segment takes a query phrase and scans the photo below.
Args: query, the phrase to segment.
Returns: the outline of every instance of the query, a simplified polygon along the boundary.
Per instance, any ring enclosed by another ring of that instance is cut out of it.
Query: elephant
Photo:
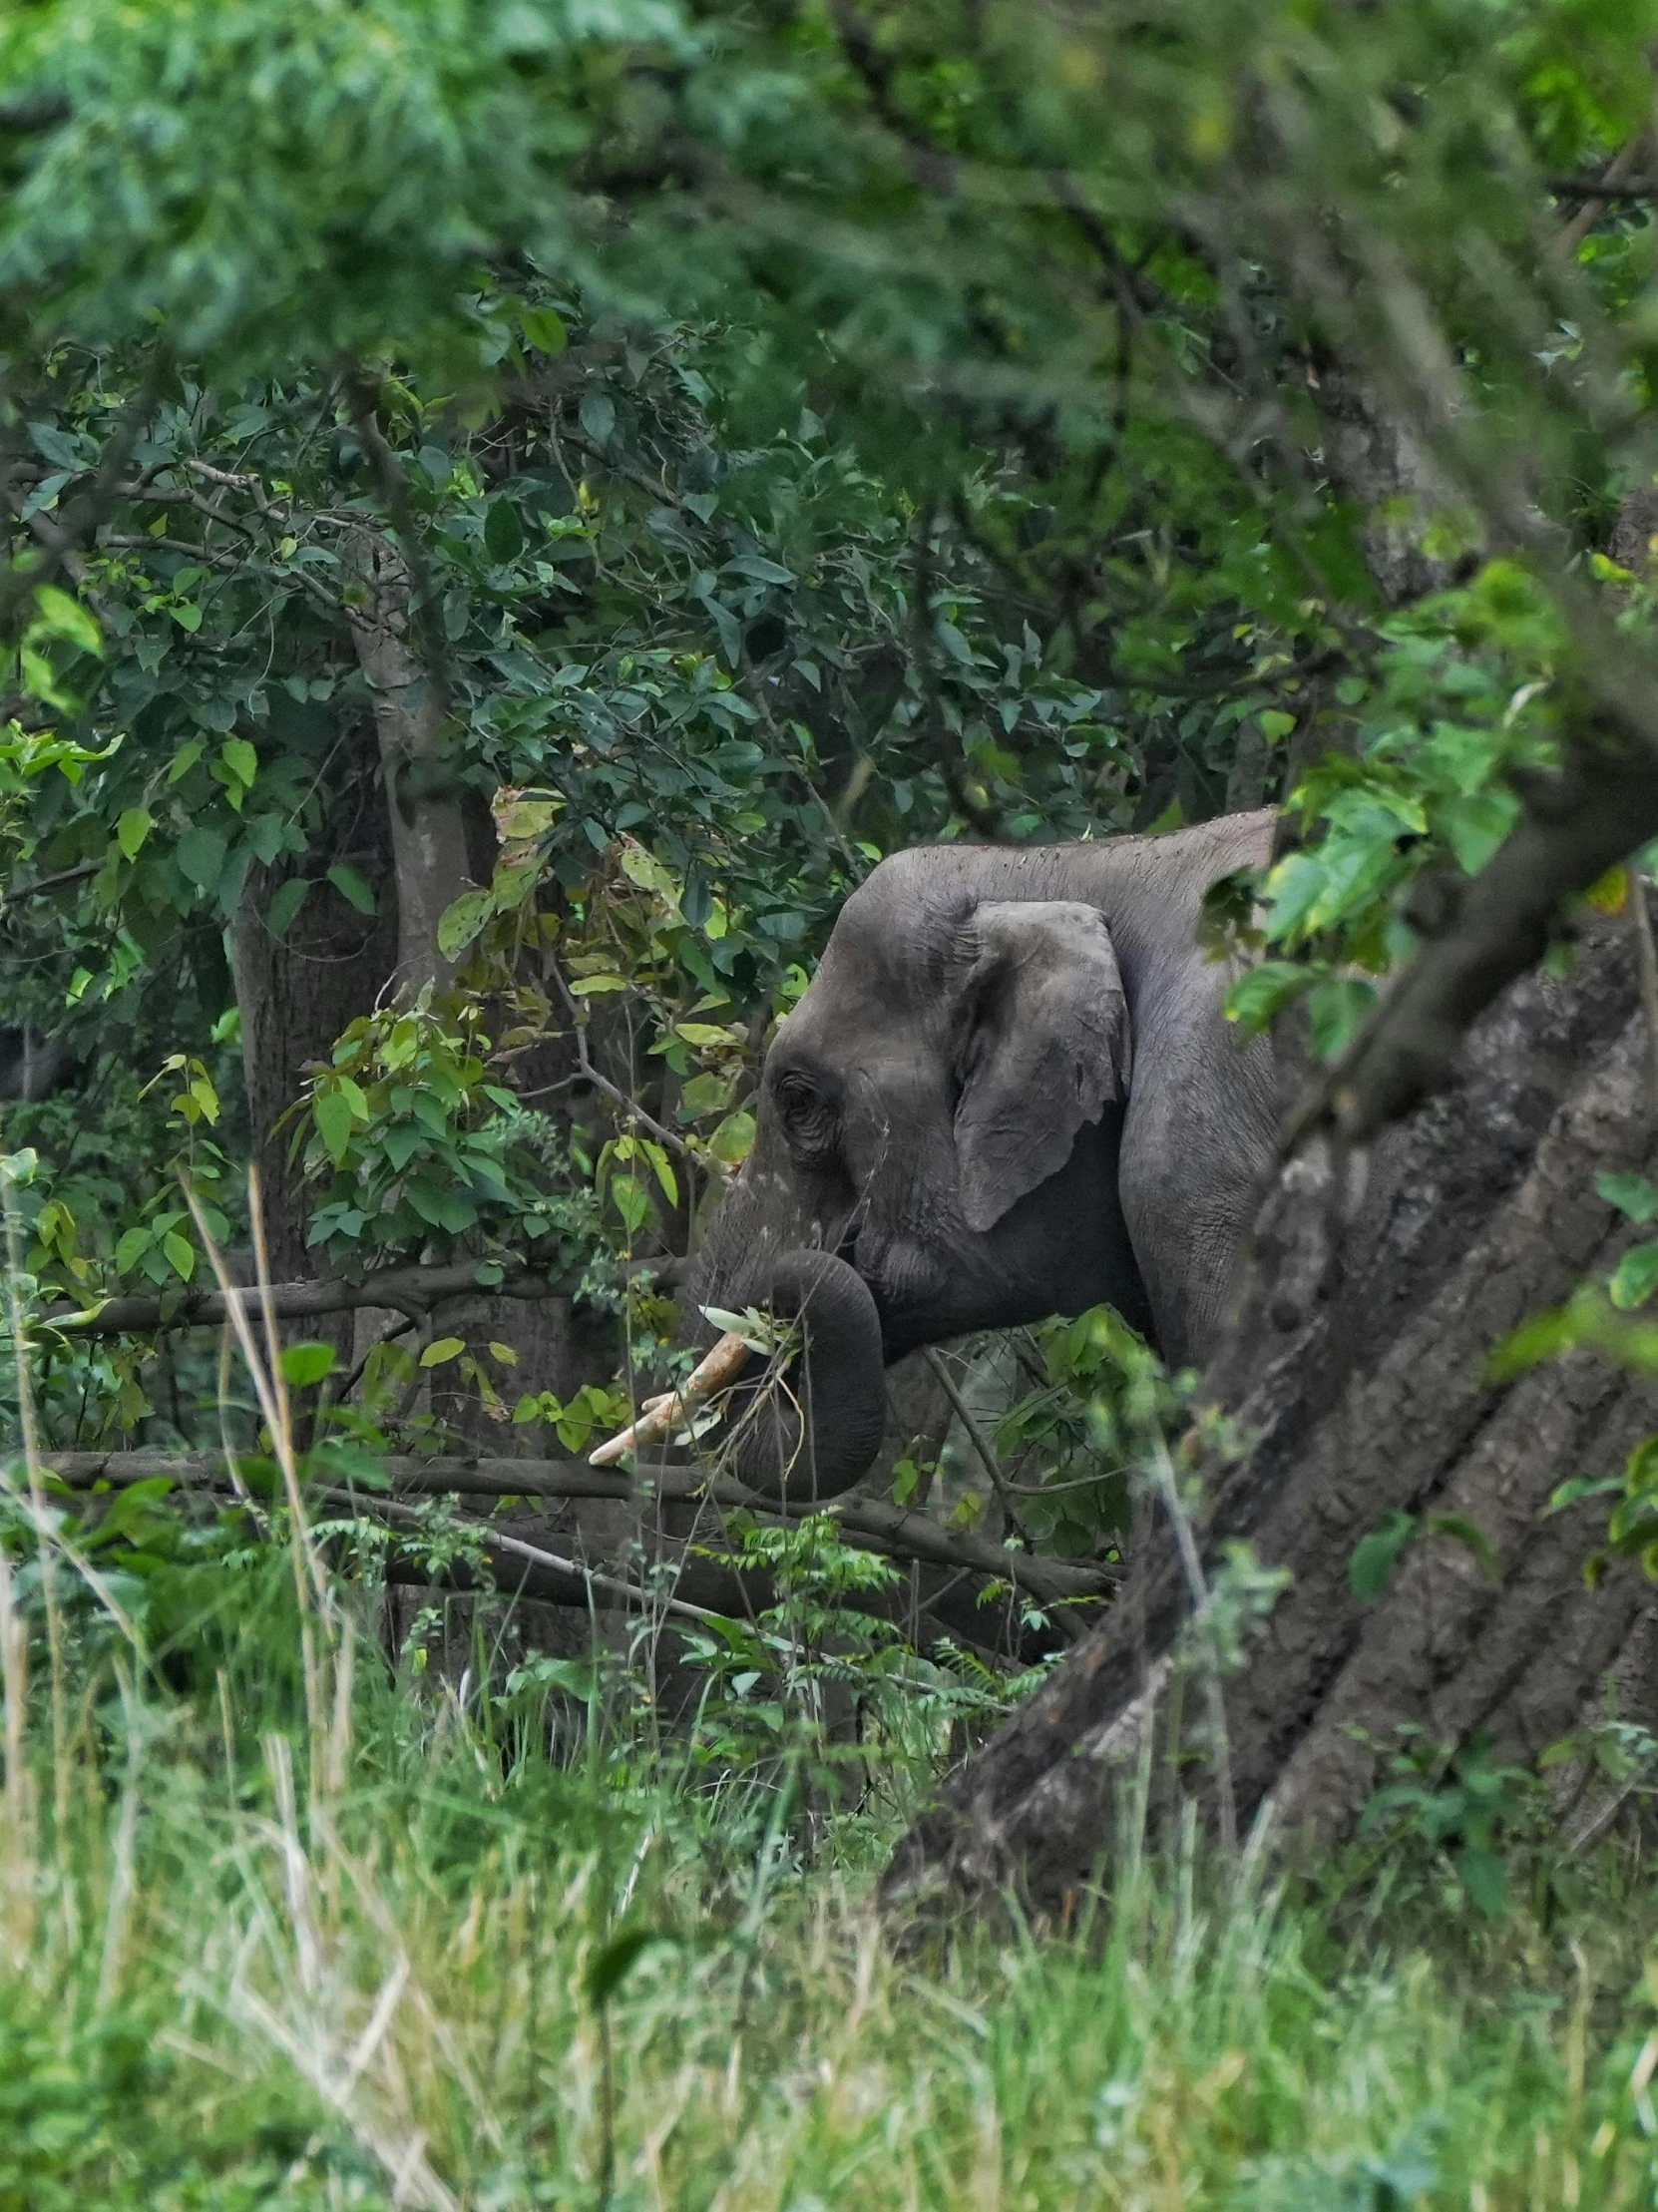
[[[698,1310],[756,1307],[804,1320],[804,1343],[783,1392],[740,1385],[716,1437],[751,1490],[828,1498],[852,1486],[873,1462],[882,1438],[885,1366],[914,1349],[979,1329],[1010,1327],[1109,1303],[1175,1367],[1204,1365],[1226,1315],[1232,1267],[1278,1137],[1278,1084],[1270,1042],[1242,1039],[1222,1014],[1231,967],[1197,942],[1200,902],[1211,881],[1269,858],[1276,816],[1267,810],[1168,832],[1027,848],[938,844],[885,858],[842,906],[814,980],[776,1031],[762,1067],[752,1150],[717,1210],[689,1278]]]

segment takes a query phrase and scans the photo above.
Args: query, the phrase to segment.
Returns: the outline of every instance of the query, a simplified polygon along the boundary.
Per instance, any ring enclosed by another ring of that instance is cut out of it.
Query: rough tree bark
[[[316,1255],[305,1246],[307,1203],[297,1162],[289,1164],[286,1132],[271,1136],[277,1122],[298,1097],[306,1064],[326,1059],[344,1028],[371,1007],[395,957],[397,920],[395,896],[387,873],[370,854],[359,852],[352,859],[379,895],[375,916],[365,918],[326,881],[315,884],[281,940],[272,935],[265,919],[276,880],[264,868],[252,871],[230,930],[231,967],[241,1025],[244,1076],[251,1137],[260,1171],[270,1266],[275,1281],[299,1280],[317,1274]]]
[[[443,912],[471,881],[471,862],[461,797],[448,757],[449,709],[439,672],[425,667],[411,645],[414,587],[407,558],[388,538],[364,532],[361,549],[368,597],[352,614],[352,635],[359,664],[372,692],[397,892],[398,935],[394,982],[412,992],[429,983],[442,987],[453,978],[453,965],[439,950],[436,931]]]
[[[1212,1576],[1235,1539],[1293,1577],[1224,1694],[1230,1792],[1242,1826],[1270,1805],[1279,1833],[1322,1845],[1349,1835],[1408,1724],[1448,1747],[1488,1729],[1498,1757],[1526,1760],[1569,1733],[1649,1628],[1651,1589],[1633,1566],[1617,1565],[1592,1589],[1581,1570],[1605,1526],[1604,1498],[1549,1516],[1549,1496],[1570,1475],[1617,1472],[1631,1446],[1658,1423],[1655,1388],[1583,1352],[1497,1385],[1488,1379],[1488,1353],[1511,1328],[1612,1263],[1633,1232],[1595,1192],[1596,1171],[1658,1168],[1658,1110],[1627,919],[1588,930],[1569,979],[1525,978],[1475,1028],[1454,1084],[1364,1155],[1342,1156],[1327,1138],[1290,1161],[1266,1200],[1229,1342],[1203,1395],[1234,1418],[1245,1449],[1234,1463],[1211,1466],[1200,1551]],[[1121,1797],[1150,1741],[1152,1772],[1166,1776],[1170,1709],[1202,1716],[1196,1687],[1172,1699],[1192,1609],[1174,1539],[1163,1523],[1147,1534],[1112,1613],[990,1745],[958,1774],[898,1852],[885,1886],[893,1901],[937,1891],[980,1897],[1016,1884],[1039,1907],[1058,1908],[1112,1845]],[[1395,1512],[1465,1520],[1482,1534],[1488,1556],[1448,1535],[1417,1537],[1380,1599],[1362,1603],[1349,1581],[1354,1547]],[[1215,1805],[1217,1761],[1195,1785]]]

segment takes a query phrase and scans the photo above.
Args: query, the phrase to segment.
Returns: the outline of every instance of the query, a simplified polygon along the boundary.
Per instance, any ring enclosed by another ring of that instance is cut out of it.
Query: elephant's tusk
[[[658,1440],[689,1418],[697,1405],[736,1378],[750,1354],[750,1345],[738,1335],[728,1333],[721,1336],[678,1390],[649,1400],[636,1421],[589,1455],[589,1464],[597,1468],[614,1465],[626,1454]]]

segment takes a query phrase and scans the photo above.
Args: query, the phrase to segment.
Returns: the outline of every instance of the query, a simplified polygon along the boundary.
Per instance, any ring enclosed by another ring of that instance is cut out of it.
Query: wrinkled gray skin
[[[1107,1302],[1150,1335],[1170,1364],[1203,1366],[1218,1336],[1237,1250],[1276,1137],[1276,1090],[1269,1046],[1244,1045],[1220,1012],[1230,970],[1207,959],[1194,938],[1202,893],[1221,874],[1268,857],[1274,817],[1257,812],[1166,835],[1037,848],[932,847],[895,854],[845,903],[813,985],[778,1031],[763,1068],[754,1150],[714,1221],[694,1281],[697,1304],[806,1314],[807,1352],[791,1378],[806,1426],[773,1397],[727,1425],[739,1472],[758,1489],[830,1496],[857,1481],[880,1446],[884,1361],[976,1328],[1011,1326]]]

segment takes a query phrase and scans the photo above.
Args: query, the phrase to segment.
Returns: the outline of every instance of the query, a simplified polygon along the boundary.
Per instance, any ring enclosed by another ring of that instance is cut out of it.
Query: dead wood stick
[[[551,1573],[576,1577],[590,1593],[601,1594],[646,1610],[656,1610],[705,1622],[721,1617],[712,1610],[669,1595],[655,1595],[629,1582],[524,1541],[487,1523],[468,1519],[460,1525],[478,1537],[488,1551],[520,1560]],[[366,1505],[367,1517],[419,1531],[424,1525],[418,1510],[378,1496],[367,1498],[355,1492],[318,1488],[309,1495],[320,1502],[362,1515]]]
[[[623,1456],[667,1437],[671,1431],[691,1417],[697,1406],[736,1380],[750,1358],[750,1348],[743,1338],[728,1332],[719,1338],[679,1388],[650,1399],[634,1422],[590,1453],[590,1465],[599,1470],[619,1463]]]

